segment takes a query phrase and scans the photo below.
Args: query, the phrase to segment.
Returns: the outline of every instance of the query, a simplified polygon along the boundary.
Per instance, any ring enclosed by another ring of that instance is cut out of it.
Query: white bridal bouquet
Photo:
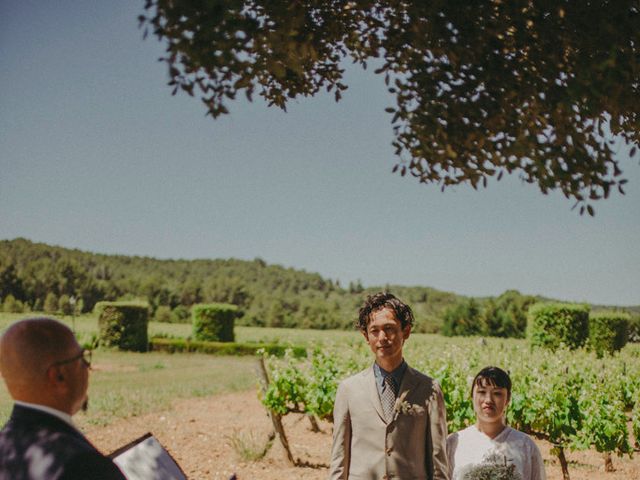
[[[514,464],[508,464],[505,456],[498,454],[491,454],[483,459],[483,463],[468,466],[461,474],[460,478],[463,480],[522,480],[521,476],[517,470]]]

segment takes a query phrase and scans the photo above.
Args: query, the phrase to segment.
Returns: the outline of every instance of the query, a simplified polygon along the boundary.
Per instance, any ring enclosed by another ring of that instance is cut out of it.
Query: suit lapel
[[[416,380],[416,376],[415,376],[412,368],[407,365],[406,371],[403,376],[398,395],[400,395],[406,391],[409,391],[409,396],[415,388]]]
[[[377,387],[373,367],[372,365],[370,368],[365,371],[365,381],[367,385],[368,392],[368,396],[372,403],[375,410],[380,418],[383,422],[387,423],[385,417]]]

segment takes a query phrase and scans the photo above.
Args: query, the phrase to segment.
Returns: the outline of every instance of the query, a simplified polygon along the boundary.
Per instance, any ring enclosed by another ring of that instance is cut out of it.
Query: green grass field
[[[98,349],[93,354],[93,369],[90,380],[90,408],[88,414],[80,414],[80,421],[97,424],[109,424],[113,419],[139,415],[167,408],[173,399],[199,397],[224,392],[257,388],[257,378],[255,374],[256,359],[252,357],[223,357],[198,354],[168,354],[157,352],[137,353]],[[359,332],[320,331],[248,327],[235,327],[237,342],[274,342],[318,346],[325,343],[360,344]],[[89,344],[98,332],[97,317],[90,315],[83,315],[76,318],[57,317],[76,331],[79,342]],[[149,327],[150,336],[161,334],[184,338],[191,334],[191,325],[150,322]],[[12,401],[3,383],[0,389],[0,424],[4,423],[10,412]],[[18,319],[42,314],[18,314],[0,313],[0,331]]]
[[[235,326],[236,342],[243,342],[287,343],[308,345],[318,342],[335,342],[350,341],[359,339],[359,333],[354,331],[314,330],[251,327]],[[53,316],[73,328],[80,343],[91,343],[92,337],[97,336],[98,329],[97,318],[89,313],[75,318],[75,323],[70,316]],[[191,335],[191,324],[183,324],[161,323],[151,321],[149,325],[149,336],[164,335],[178,337],[186,337]],[[4,330],[8,325],[17,320],[31,316],[43,315],[39,313],[29,314],[0,313],[0,331]]]
[[[158,352],[136,353],[99,349],[94,352],[89,392],[90,398],[90,408],[87,414],[80,414],[81,421],[106,425],[116,418],[124,418],[166,408],[173,399],[211,395],[222,392],[256,388],[257,382],[255,373],[256,359],[251,357],[223,357],[194,354],[171,355]],[[75,331],[81,343],[90,343],[91,338],[97,334],[97,318],[90,316],[81,316],[75,320]],[[163,333],[179,336],[187,336],[190,332],[190,325],[163,324],[151,323],[150,334]],[[12,401],[3,383],[0,389],[0,424],[4,423],[10,412]],[[0,313],[0,332],[14,321],[30,315]],[[248,332],[242,339],[258,341],[257,333]],[[67,317],[58,319],[72,327],[72,319]]]
[[[81,415],[81,422],[107,424],[117,418],[125,418],[167,408],[174,399],[205,396],[223,392],[257,388],[257,378],[255,374],[256,359],[252,357],[209,356],[204,354],[170,354],[158,352],[138,353],[99,349],[94,352],[94,366],[90,381],[90,411]],[[357,331],[341,331],[263,328],[237,326],[235,330],[237,342],[273,342],[323,348],[336,348],[366,362],[369,354],[366,344]],[[429,334],[412,334],[405,348],[405,356],[410,364],[420,366],[420,360],[431,352],[440,357],[463,351],[468,362],[474,363],[482,349],[485,353],[503,351],[521,351],[528,348],[525,340],[488,338],[479,349],[479,338],[450,338]],[[84,315],[75,319],[75,325],[70,317],[58,318],[75,330],[80,343],[91,343],[98,333],[97,317]],[[191,334],[191,326],[187,324],[171,324],[151,322],[149,326],[150,336],[161,334],[184,338]],[[4,384],[0,388],[0,424],[4,423],[12,403]],[[0,313],[0,333],[12,322],[30,315]]]
[[[173,399],[199,397],[223,392],[243,390],[255,388],[257,384],[255,373],[256,359],[249,357],[222,357],[199,354],[188,354],[138,353],[97,350],[93,356],[93,369],[90,375],[89,395],[90,399],[90,408],[88,414],[80,414],[81,420],[89,423],[106,425],[116,418],[125,418],[168,408]],[[10,412],[12,402],[4,384],[0,388],[0,424],[4,423]]]
[[[93,369],[90,379],[90,410],[85,414],[79,414],[79,421],[105,425],[117,418],[125,418],[167,408],[174,399],[204,396],[224,392],[257,388],[257,378],[255,373],[256,359],[252,357],[224,357],[199,354],[167,354],[158,352],[138,353],[96,349],[93,356]],[[235,327],[237,342],[269,342],[314,345],[324,342],[350,343],[358,340],[358,332],[328,331],[317,331],[248,327]],[[97,317],[90,315],[82,315],[73,319],[69,316],[57,318],[74,330],[80,344],[91,344],[98,331]],[[191,324],[149,323],[149,336],[161,334],[178,337],[188,337],[191,333]],[[0,391],[0,426],[4,423],[10,413],[12,401],[3,382]],[[0,313],[0,332],[13,322],[31,316],[40,316],[42,313],[24,314]]]

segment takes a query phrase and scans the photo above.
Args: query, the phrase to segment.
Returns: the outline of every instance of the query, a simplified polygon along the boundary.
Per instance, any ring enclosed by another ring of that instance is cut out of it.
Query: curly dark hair
[[[365,302],[359,311],[359,315],[358,320],[355,326],[362,331],[366,332],[368,324],[371,319],[371,314],[384,308],[390,309],[395,315],[396,318],[400,323],[403,330],[408,326],[413,326],[414,318],[411,308],[389,292],[380,292],[373,295],[368,296]]]
[[[508,373],[500,368],[492,366],[489,366],[482,369],[475,377],[472,382],[471,395],[473,398],[473,391],[476,386],[481,387],[488,385],[494,386],[506,389],[508,398],[512,397],[511,396],[512,383]]]

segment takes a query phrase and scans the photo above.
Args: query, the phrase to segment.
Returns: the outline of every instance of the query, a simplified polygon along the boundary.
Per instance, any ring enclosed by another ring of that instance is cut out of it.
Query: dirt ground
[[[305,463],[306,467],[292,467],[288,465],[284,451],[277,441],[262,460],[253,462],[241,460],[231,445],[231,439],[252,436],[260,443],[265,442],[271,429],[271,422],[253,390],[210,397],[177,401],[170,410],[118,421],[107,427],[99,427],[82,424],[82,418],[78,423],[90,439],[103,453],[108,453],[148,432],[152,432],[178,462],[189,478],[195,480],[228,479],[234,472],[239,480],[326,479],[331,445],[331,424],[320,423],[321,433],[312,433],[308,418],[298,415],[285,416],[285,428],[294,457]],[[640,455],[636,454],[633,459],[613,457],[615,472],[604,472],[604,463],[600,454],[594,451],[584,452],[568,452],[569,467],[572,480],[602,479],[609,480],[623,480],[640,479]],[[537,442],[544,456],[548,480],[562,480],[562,474],[557,460],[549,454],[549,445],[544,442]]]

